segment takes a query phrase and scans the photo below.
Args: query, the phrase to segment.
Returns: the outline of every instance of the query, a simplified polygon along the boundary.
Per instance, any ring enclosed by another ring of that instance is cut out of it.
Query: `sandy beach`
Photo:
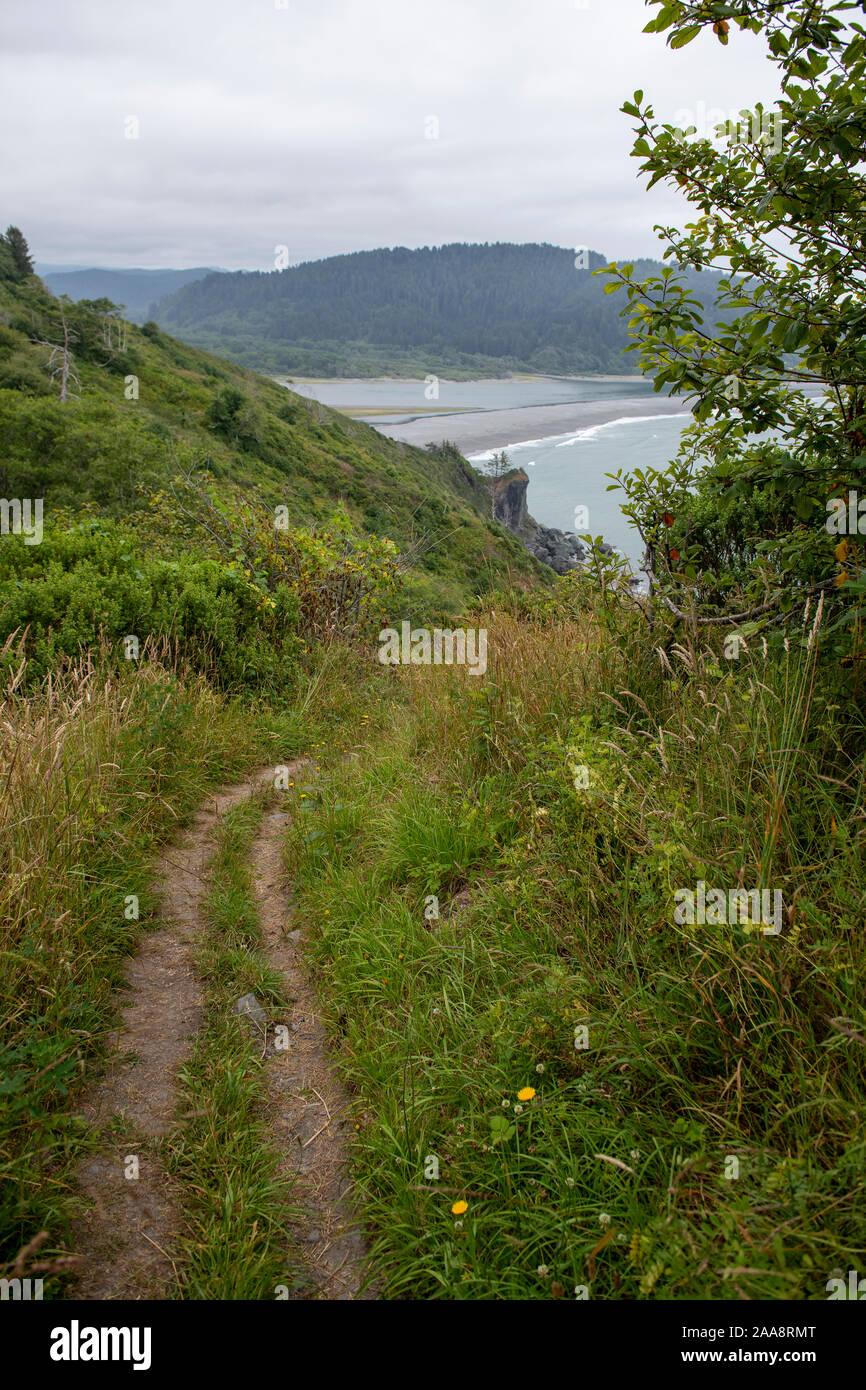
[[[422,446],[432,441],[448,440],[456,444],[464,456],[527,441],[537,441],[602,424],[618,419],[667,415],[684,408],[681,401],[672,401],[669,397],[645,395],[594,401],[520,407],[515,409],[463,411],[452,414],[409,419],[399,423],[381,423],[369,420],[382,433],[405,442]]]

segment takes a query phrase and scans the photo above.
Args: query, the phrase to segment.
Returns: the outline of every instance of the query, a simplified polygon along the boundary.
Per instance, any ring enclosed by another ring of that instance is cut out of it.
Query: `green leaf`
[[[795,351],[809,334],[809,325],[801,321],[794,321],[789,327],[784,337],[783,344],[783,349],[786,353]]]
[[[648,23],[644,28],[643,32],[660,32],[667,28],[673,22],[678,18],[681,7],[677,4],[669,4],[664,6],[657,16]]]
[[[701,32],[701,25],[692,25],[674,35],[670,41],[669,45],[672,50],[682,48],[694,40]]]

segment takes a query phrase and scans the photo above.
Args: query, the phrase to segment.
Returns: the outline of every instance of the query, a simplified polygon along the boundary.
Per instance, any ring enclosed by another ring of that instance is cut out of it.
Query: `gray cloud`
[[[4,15],[0,72],[0,165],[5,196],[2,217],[21,225],[40,261],[117,265],[220,265],[230,268],[271,268],[275,245],[286,244],[292,262],[377,246],[504,240],[584,244],[616,257],[655,253],[654,222],[683,220],[684,203],[659,186],[646,195],[630,157],[631,129],[618,107],[640,85],[664,117],[703,105],[728,110],[774,98],[776,81],[758,40],[737,34],[725,49],[707,33],[682,53],[669,53],[661,37],[640,33],[652,13],[641,0],[592,0],[587,10],[570,0],[292,0],[282,9],[272,0],[156,0],[119,7],[116,0],[44,0]],[[124,122],[132,115],[139,120],[139,139],[124,138]],[[425,138],[432,116],[438,121],[438,139]]]

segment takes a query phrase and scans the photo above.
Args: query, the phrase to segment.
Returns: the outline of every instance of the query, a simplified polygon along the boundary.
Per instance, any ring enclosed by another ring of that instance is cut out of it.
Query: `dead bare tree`
[[[62,343],[55,343],[45,340],[34,340],[37,344],[50,350],[50,356],[47,364],[51,380],[55,383],[59,377],[60,390],[60,401],[65,403],[70,395],[77,398],[80,394],[81,383],[71,350],[70,344],[77,340],[77,331],[68,323],[62,302],[59,307],[62,337]]]
[[[121,317],[122,306],[114,306],[102,312],[102,332],[103,344],[109,353],[109,362],[116,352],[123,353],[127,350],[129,323]]]

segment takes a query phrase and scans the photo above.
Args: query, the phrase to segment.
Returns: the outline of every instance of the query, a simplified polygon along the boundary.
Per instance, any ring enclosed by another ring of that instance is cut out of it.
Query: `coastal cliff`
[[[512,469],[493,484],[493,507],[495,519],[519,537],[534,556],[559,574],[564,574],[581,563],[585,557],[585,549],[574,534],[541,525],[529,514],[526,497],[529,480],[527,473],[521,469]]]

